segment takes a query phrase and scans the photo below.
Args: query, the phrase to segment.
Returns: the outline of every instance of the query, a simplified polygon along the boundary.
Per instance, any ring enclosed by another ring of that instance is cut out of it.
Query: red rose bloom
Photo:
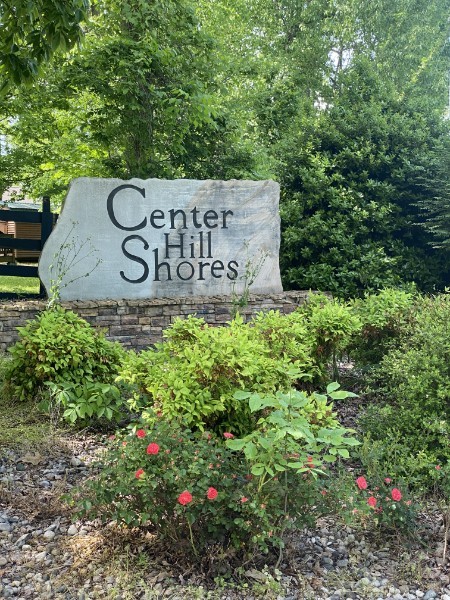
[[[371,496],[372,497],[369,497],[367,501],[368,505],[374,508],[375,507],[377,503],[377,499],[375,497]]]
[[[356,483],[359,489],[362,490],[367,489],[368,485],[366,479],[362,476],[356,479]]]
[[[400,501],[402,497],[402,495],[399,489],[395,488],[393,488],[391,494],[393,500],[396,501]]]
[[[135,476],[137,479],[141,479],[140,478],[144,473],[144,469],[140,468],[135,472]]]
[[[214,487],[210,487],[207,491],[207,498],[210,500],[212,500],[216,498],[218,494],[218,492]]]
[[[441,470],[441,466],[440,465],[436,465],[435,468],[437,470]]]
[[[243,496],[240,500],[241,503],[244,503],[248,501],[248,498],[244,497]]]
[[[141,429],[138,429],[136,432],[136,436],[139,438],[144,438],[146,434],[145,430]]]
[[[232,433],[228,432],[224,432],[223,435],[225,439],[230,439],[234,438],[234,435]]]
[[[385,483],[389,484],[392,481],[390,477],[389,479],[388,477],[384,479]]]
[[[190,492],[186,490],[180,494],[178,498],[178,502],[182,505],[184,506],[191,502],[193,498]]]
[[[158,454],[159,450],[159,445],[155,443],[150,443],[147,448],[147,454],[155,455]]]

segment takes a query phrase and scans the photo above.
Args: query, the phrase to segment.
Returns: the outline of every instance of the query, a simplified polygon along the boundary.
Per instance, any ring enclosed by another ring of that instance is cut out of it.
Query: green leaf
[[[254,464],[251,469],[251,473],[256,476],[259,476],[263,474],[265,470],[264,465],[260,464]]]
[[[234,398],[238,400],[244,400],[248,399],[251,395],[251,392],[244,391],[242,390],[237,390],[233,395]]]
[[[247,443],[244,450],[246,458],[250,460],[254,460],[257,456],[258,453],[257,448],[253,442],[248,442],[250,443]]]
[[[250,398],[249,402],[249,406],[250,410],[252,413],[257,411],[261,409],[261,408],[264,404],[264,400],[262,399],[257,395],[252,395]]]
[[[340,384],[336,382],[333,382],[329,384],[326,389],[327,394],[329,395],[340,388]]]
[[[287,466],[291,467],[289,468],[300,469],[305,468],[306,471],[305,464],[304,462],[287,462]]]
[[[358,397],[358,395],[354,393],[341,390],[339,391],[333,392],[328,395],[334,400],[340,400],[348,398]]]
[[[354,438],[343,438],[342,442],[346,444],[349,446],[356,446],[361,444],[362,443],[358,440]]]
[[[338,450],[338,454],[342,457],[345,458],[349,458],[349,451],[347,449],[343,448],[339,448]]]
[[[229,439],[227,440],[226,441],[226,446],[232,450],[238,451],[243,449],[246,444],[246,441],[242,439]]]
[[[327,454],[322,457],[325,462],[332,463],[336,461],[336,457],[330,454]]]

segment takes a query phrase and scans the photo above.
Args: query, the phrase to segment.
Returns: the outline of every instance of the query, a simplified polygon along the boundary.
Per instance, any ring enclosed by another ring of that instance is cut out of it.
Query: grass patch
[[[1,276],[0,276],[0,291],[4,293],[33,294],[39,294],[40,282],[38,278],[30,277]]]
[[[14,400],[4,398],[0,398],[0,453],[2,447],[17,447],[32,448],[41,447],[47,443],[55,436],[56,430],[47,417],[38,411],[36,404],[32,401],[24,402],[18,402]]]
[[[4,377],[9,358],[7,355],[2,354],[0,357],[0,450],[5,447],[35,448],[44,446],[50,442],[55,437],[56,429],[47,416],[43,414],[38,409],[35,401],[31,400],[24,402],[20,402],[13,398],[4,384]]]

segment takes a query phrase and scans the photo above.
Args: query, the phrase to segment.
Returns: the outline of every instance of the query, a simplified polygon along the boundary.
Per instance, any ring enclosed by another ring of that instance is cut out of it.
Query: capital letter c
[[[122,230],[129,231],[134,231],[142,229],[146,226],[147,222],[147,217],[145,217],[141,223],[135,226],[127,227],[119,223],[115,216],[114,212],[113,201],[117,193],[124,189],[133,189],[137,191],[145,198],[145,188],[139,188],[136,186],[129,184],[125,184],[119,186],[113,190],[111,192],[108,196],[107,201],[107,209],[108,215],[112,223],[118,228]]]

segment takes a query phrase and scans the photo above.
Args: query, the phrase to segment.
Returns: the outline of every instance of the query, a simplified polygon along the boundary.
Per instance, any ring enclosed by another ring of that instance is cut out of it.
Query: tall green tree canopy
[[[1,27],[0,44],[0,81],[4,89],[12,83],[21,84],[29,81],[36,77],[40,65],[49,60],[57,49],[69,50],[80,42],[82,35],[81,22],[86,19],[88,7],[88,0],[15,0],[13,1],[0,1],[0,23]]]
[[[285,286],[327,289],[342,295],[359,294],[365,289],[414,280],[425,290],[449,284],[447,241],[450,237],[449,198],[449,122],[444,119],[448,98],[450,0],[215,0],[158,0],[95,0],[80,50],[67,54],[44,55],[39,77],[29,86],[12,87],[2,101],[2,133],[8,149],[0,154],[0,186],[19,183],[30,196],[46,194],[61,200],[71,179],[78,176],[124,177],[273,178],[280,180],[282,192],[282,267]],[[62,45],[71,46],[76,37],[70,35]],[[77,2],[64,2],[68,9]]]

